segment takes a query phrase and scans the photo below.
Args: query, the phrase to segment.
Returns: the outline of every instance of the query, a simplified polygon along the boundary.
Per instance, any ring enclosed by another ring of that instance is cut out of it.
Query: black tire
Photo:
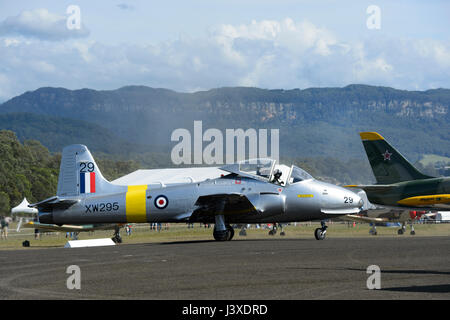
[[[122,243],[122,238],[119,236],[115,236],[111,238],[114,243],[118,244]]]
[[[403,235],[403,230],[401,229],[398,230],[398,235]]]
[[[415,235],[415,231],[411,231],[410,233],[411,235]]]
[[[280,236],[285,236],[285,232],[284,231],[280,233]]]
[[[224,241],[228,240],[230,231],[227,230],[219,231],[214,230],[213,235],[214,239],[217,241]]]
[[[234,236],[234,228],[230,226],[227,226],[227,241],[231,241]]]
[[[321,228],[317,228],[314,233],[316,240],[324,240],[325,238],[325,233],[323,232]]]

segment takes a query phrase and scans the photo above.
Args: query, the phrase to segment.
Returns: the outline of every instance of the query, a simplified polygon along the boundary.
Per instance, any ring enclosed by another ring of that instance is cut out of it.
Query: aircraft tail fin
[[[88,196],[104,193],[112,193],[118,191],[122,187],[112,184],[103,177],[99,169],[87,147],[83,145],[77,144],[68,146],[63,149],[58,180],[57,193],[57,197]]]
[[[361,132],[360,135],[364,147],[374,175],[378,184],[390,184],[403,181],[422,179],[433,178],[420,172],[393,147],[379,134],[375,132]]]

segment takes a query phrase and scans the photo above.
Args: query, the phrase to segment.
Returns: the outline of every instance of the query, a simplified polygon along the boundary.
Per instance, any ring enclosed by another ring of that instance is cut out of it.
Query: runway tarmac
[[[252,299],[416,299],[450,299],[450,237],[394,237],[334,239],[330,238],[323,241],[304,239],[269,238],[265,240],[254,240],[238,239],[227,242],[203,241],[120,245],[112,247],[67,249],[61,248],[37,249],[29,248],[22,250],[0,252],[0,299]],[[78,265],[81,271],[81,289],[68,290],[66,283],[69,276],[66,272],[69,265]],[[369,265],[376,265],[380,267],[381,290],[369,290],[366,285],[369,275],[366,271]]]

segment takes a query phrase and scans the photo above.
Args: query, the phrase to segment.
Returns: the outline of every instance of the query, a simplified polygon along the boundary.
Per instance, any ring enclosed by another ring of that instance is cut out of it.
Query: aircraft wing
[[[29,228],[43,230],[59,232],[83,232],[99,230],[103,230],[114,229],[118,226],[123,226],[120,224],[114,224],[82,225],[63,225],[59,226],[55,224],[45,224],[37,222],[29,222],[23,225],[24,228]]]
[[[377,206],[376,208],[372,209],[365,210],[362,214],[356,215],[347,215],[342,217],[343,219],[348,221],[365,222],[371,223],[372,222],[402,222],[414,220],[419,219],[423,216],[427,216],[430,217],[436,214],[432,213],[427,213],[423,210],[413,210],[395,207],[385,207]]]
[[[375,217],[371,217],[358,215],[346,215],[339,218],[342,220],[351,221],[368,223],[381,222],[387,222],[390,220],[386,218]]]
[[[221,214],[228,215],[239,214],[258,213],[255,207],[245,195],[233,193],[228,194],[218,194],[203,196],[199,197],[196,203],[197,209],[193,211],[196,214],[208,213],[211,214]],[[225,203],[223,210],[223,213],[221,207],[222,203]]]
[[[232,193],[228,194],[217,194],[199,197],[196,204],[199,208],[196,210],[206,210],[211,213],[222,213],[217,211],[219,209],[219,204],[224,201],[225,203],[225,207],[223,213],[225,215],[241,213],[248,213],[252,212],[256,213],[258,211],[256,209],[247,197],[244,195],[236,193]]]
[[[53,209],[66,209],[73,205],[74,204],[80,201],[79,199],[69,199],[61,198],[57,196],[55,196],[44,200],[33,204],[27,205],[32,208],[36,208],[46,211],[44,210]]]

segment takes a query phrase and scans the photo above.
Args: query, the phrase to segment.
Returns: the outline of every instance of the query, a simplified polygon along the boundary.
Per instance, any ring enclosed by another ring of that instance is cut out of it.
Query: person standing
[[[7,220],[6,220],[4,216],[2,216],[0,221],[1,227],[1,238],[6,240],[8,235],[8,230],[9,224]]]
[[[34,237],[36,240],[40,239],[40,232],[38,228],[35,228],[34,231]],[[38,222],[38,218],[36,216],[33,220],[34,222]],[[72,236],[72,232],[70,235]]]

